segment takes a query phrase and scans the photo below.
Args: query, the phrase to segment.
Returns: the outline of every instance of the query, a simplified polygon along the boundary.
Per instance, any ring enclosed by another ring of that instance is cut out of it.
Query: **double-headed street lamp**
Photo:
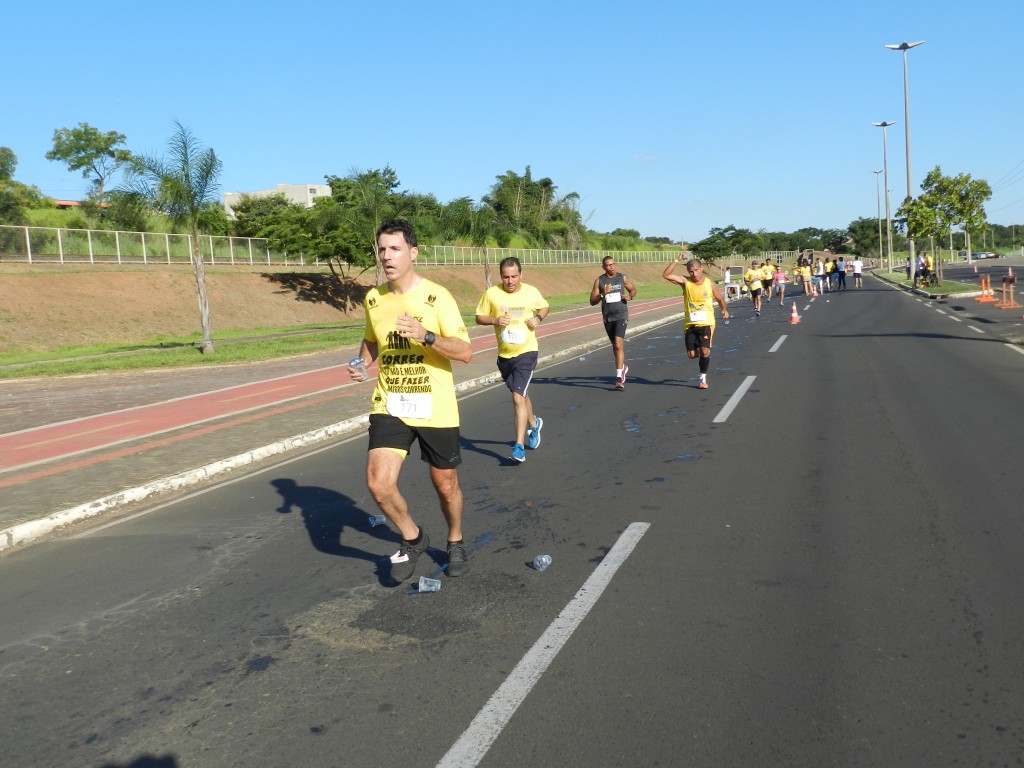
[[[885,49],[902,51],[903,57],[904,100],[905,112],[905,134],[906,156],[906,186],[908,199],[913,197],[912,188],[909,107],[909,97],[907,69],[907,51],[924,43],[926,41],[919,41],[913,43],[903,42],[897,45],[886,44]],[[908,246],[912,272],[916,268],[915,249],[914,241],[910,236],[908,227]]]
[[[891,218],[890,199],[887,170],[887,150],[886,131],[887,127],[897,124],[894,122],[884,121],[871,124],[882,129],[883,141],[883,167],[885,191],[885,199],[887,247],[887,252],[888,270],[892,272],[892,259],[893,255],[892,246],[892,231]]]
[[[883,257],[881,214],[880,202],[879,179],[879,174],[882,174],[884,169],[881,170],[873,171],[876,177],[876,216],[878,227],[878,241],[879,265],[881,265]]]

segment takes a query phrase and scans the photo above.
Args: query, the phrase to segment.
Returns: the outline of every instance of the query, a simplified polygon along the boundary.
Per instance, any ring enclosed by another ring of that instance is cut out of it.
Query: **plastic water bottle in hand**
[[[354,369],[355,375],[359,380],[366,380],[368,377],[365,365],[365,360],[361,357],[356,357],[349,361],[349,367]]]

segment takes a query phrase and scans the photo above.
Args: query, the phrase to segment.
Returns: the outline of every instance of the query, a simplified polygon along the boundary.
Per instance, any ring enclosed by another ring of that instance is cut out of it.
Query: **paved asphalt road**
[[[790,307],[770,306],[758,320],[742,302],[716,336],[709,391],[695,390],[696,363],[685,360],[674,324],[634,335],[627,346],[632,376],[624,393],[609,390],[607,349],[572,357],[540,371],[530,391],[546,423],[541,447],[520,467],[506,460],[512,408],[502,387],[480,389],[462,399],[467,528],[473,571],[457,581],[441,575],[441,549],[417,570],[444,581],[436,595],[387,586],[382,569],[397,537],[364,521],[375,510],[363,484],[364,434],[74,535],[16,551],[0,560],[0,712],[6,725],[3,764],[15,766],[438,766],[978,766],[1019,764],[1024,751],[1024,618],[1019,607],[1024,531],[1019,519],[1020,391],[1024,354],[975,322],[871,279],[862,291],[797,302],[801,323],[789,324]],[[443,547],[443,528],[425,470],[413,456],[401,483],[423,525]],[[555,558],[543,574],[527,566],[539,551]]]

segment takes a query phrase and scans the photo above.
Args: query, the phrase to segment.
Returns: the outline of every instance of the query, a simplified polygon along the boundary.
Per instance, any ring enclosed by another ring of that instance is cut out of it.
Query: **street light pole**
[[[926,41],[919,41],[914,43],[903,42],[897,45],[885,45],[885,49],[902,51],[903,57],[904,100],[905,114],[905,138],[906,160],[906,177],[907,199],[912,198],[911,152],[910,135],[908,75],[907,62],[907,51],[924,43]],[[910,261],[912,273],[916,269],[915,244],[908,227],[907,236]]]
[[[882,244],[882,232],[880,200],[879,181],[879,174],[883,174],[883,170],[872,171],[876,177],[876,216],[878,227],[878,242],[879,265],[880,267],[883,259]]]
[[[892,249],[892,232],[890,198],[890,189],[888,184],[887,163],[887,148],[886,131],[887,127],[897,124],[894,122],[885,121],[871,124],[882,129],[883,141],[883,167],[885,191],[885,205],[887,228],[886,234],[887,238],[887,253],[888,269],[891,273],[892,269],[893,252]]]

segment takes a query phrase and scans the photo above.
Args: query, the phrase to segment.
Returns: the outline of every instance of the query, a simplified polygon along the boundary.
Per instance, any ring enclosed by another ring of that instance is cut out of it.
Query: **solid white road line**
[[[756,376],[748,376],[745,379],[716,417],[713,419],[713,423],[720,423],[726,421],[731,413],[739,403],[756,378]]]
[[[1018,345],[1009,343],[1006,343],[1005,346],[1021,354],[1024,354],[1024,348],[1022,348]]]
[[[470,768],[477,766],[522,702],[575,630],[593,607],[617,571],[649,528],[649,523],[635,522],[629,525],[612,548],[566,607],[522,659],[447,753],[437,764],[437,768]]]
[[[771,353],[772,353],[778,350],[786,339],[788,335],[782,335],[769,351]]]

